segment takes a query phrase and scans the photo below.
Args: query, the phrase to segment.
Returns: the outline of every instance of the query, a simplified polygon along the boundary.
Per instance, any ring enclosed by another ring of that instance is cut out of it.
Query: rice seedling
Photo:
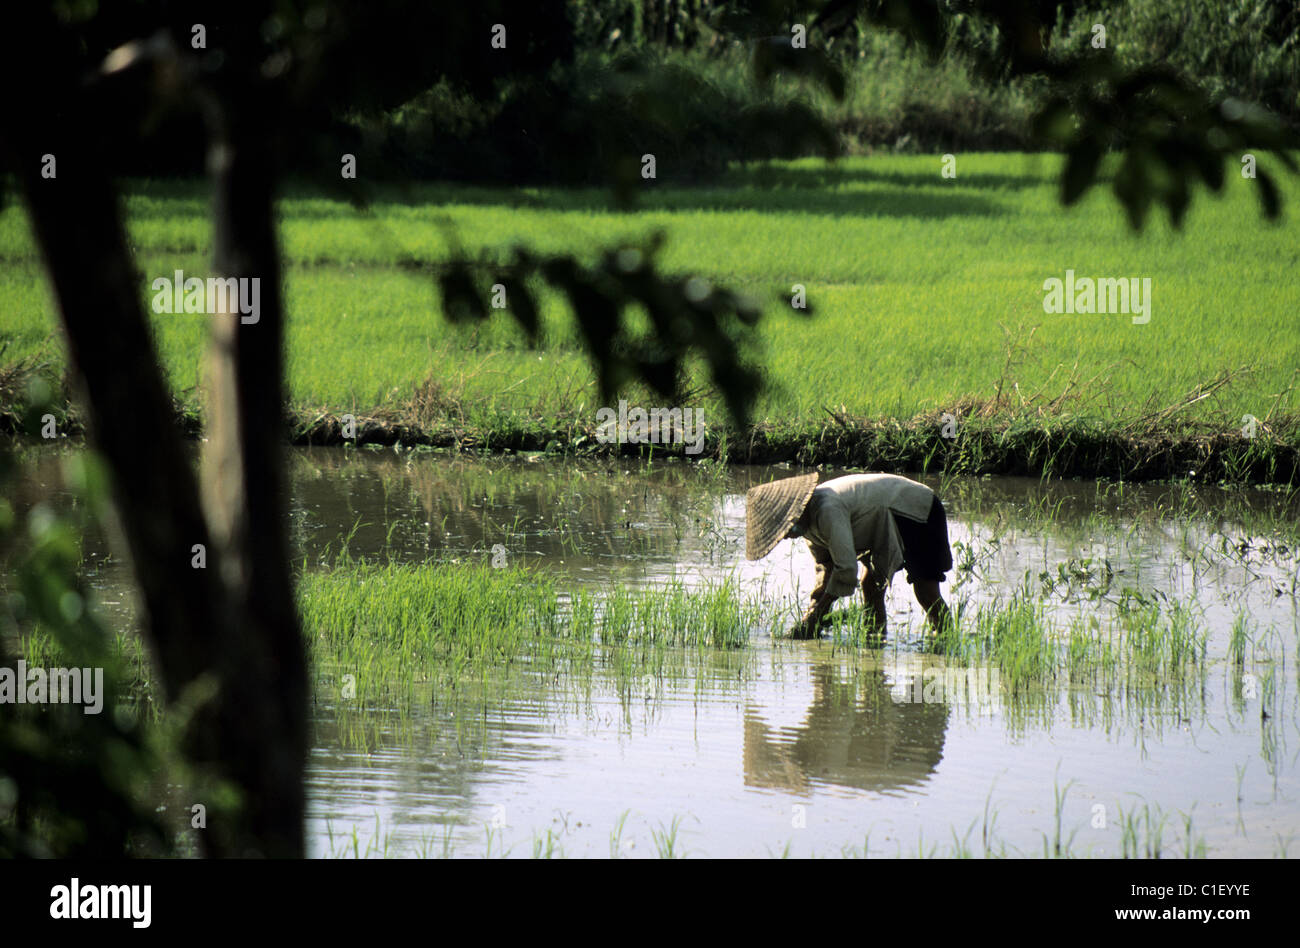
[[[1270,662],[1262,668],[1259,686],[1261,746],[1261,755],[1267,771],[1273,780],[1273,790],[1275,799],[1278,791],[1278,754],[1280,742],[1276,667]]]
[[[935,859],[938,851],[938,844],[932,844],[928,851],[925,847],[924,836],[924,830],[920,830],[918,836],[916,858],[923,859]]]
[[[870,850],[870,840],[871,832],[867,831],[864,835],[862,847],[860,849],[850,844],[845,844],[841,849],[841,854],[842,858],[857,858],[864,859],[869,858]]]
[[[1183,823],[1183,856],[1188,859],[1197,858],[1205,858],[1207,850],[1207,845],[1203,837],[1198,837],[1195,833],[1193,826],[1193,816],[1195,805],[1186,813],[1179,812]]]
[[[991,786],[984,805],[981,832],[982,853],[985,858],[989,858],[993,855],[992,844],[995,835],[998,812],[997,807],[992,807],[992,798],[994,786]],[[998,856],[1005,855],[1005,846],[999,850]]]
[[[1235,796],[1236,804],[1236,829],[1243,837],[1246,833],[1246,829],[1243,816],[1241,810],[1241,805],[1244,798],[1242,788],[1247,765],[1244,764],[1240,765],[1235,765],[1236,777],[1236,792]]]
[[[609,837],[609,852],[611,860],[621,858],[626,854],[623,836],[626,820],[631,811],[625,810],[619,817]],[[632,848],[632,841],[628,840],[627,851]]]
[[[961,837],[957,837],[956,826],[950,828],[953,841],[953,846],[951,854],[952,858],[963,859],[967,859],[972,858],[972,853],[970,849],[969,842],[970,835],[974,830],[977,821],[972,821],[968,827],[966,833]]]
[[[670,825],[666,827],[662,824],[656,829],[651,830],[652,837],[658,857],[664,859],[672,859],[683,858],[685,854],[680,845],[678,838],[679,831],[682,820],[682,816],[674,816]]]
[[[504,827],[495,827],[488,822],[484,825],[485,833],[485,845],[483,858],[488,859],[493,858],[493,844],[497,845],[496,857],[503,859],[508,858],[514,847],[506,848],[504,838],[505,831]]]
[[[1043,853],[1045,858],[1066,858],[1070,856],[1070,849],[1077,831],[1072,831],[1067,839],[1062,840],[1062,823],[1065,799],[1074,781],[1070,781],[1062,788],[1059,783],[1059,772],[1060,766],[1058,762],[1057,770],[1053,785],[1054,797],[1054,824],[1050,850],[1047,835],[1043,833]]]
[[[1163,849],[1165,827],[1168,821],[1168,816],[1158,805],[1154,807],[1144,802],[1139,812],[1136,804],[1126,812],[1122,806],[1118,806],[1121,835],[1121,858],[1135,858],[1160,859]]]
[[[532,847],[532,858],[538,859],[564,858],[563,846],[559,844],[558,839],[551,828],[547,828],[544,837],[534,835]]]
[[[1245,650],[1249,635],[1249,620],[1247,615],[1244,611],[1237,614],[1230,632],[1228,660],[1236,668],[1239,677],[1244,668]]]
[[[563,593],[548,576],[525,568],[494,569],[478,565],[370,563],[347,560],[332,569],[305,574],[298,592],[318,681],[327,688],[348,741],[368,747],[374,734],[371,710],[395,707],[397,733],[408,723],[403,709],[432,688],[433,701],[453,701],[468,688],[504,690],[512,674],[553,674],[551,688],[590,690],[594,668],[607,668],[624,696],[628,720],[631,694],[649,679],[654,694],[670,666],[682,678],[686,654],[710,655],[742,650],[763,616],[759,602],[741,596],[734,583],[707,584],[691,590],[677,580],[654,592],[634,592],[616,585],[600,598],[583,589]],[[351,684],[349,701],[336,701],[339,681]]]

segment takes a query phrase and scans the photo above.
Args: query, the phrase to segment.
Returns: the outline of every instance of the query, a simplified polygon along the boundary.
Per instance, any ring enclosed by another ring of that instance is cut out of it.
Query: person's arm
[[[823,505],[819,512],[817,524],[818,533],[829,541],[828,547],[819,547],[809,542],[819,568],[819,581],[814,590],[813,599],[800,624],[805,635],[815,636],[819,630],[821,621],[837,597],[855,594],[857,587],[858,566],[850,521],[841,505]]]
[[[805,637],[816,637],[820,629],[822,620],[837,597],[829,592],[823,592],[820,597],[814,600],[800,621],[800,629]]]
[[[821,621],[836,597],[829,593],[828,589],[834,566],[827,549],[809,544],[817,564],[817,582],[812,591],[809,606],[800,621],[799,628],[803,637],[815,637],[819,630]]]
[[[827,590],[834,598],[856,594],[858,586],[859,566],[852,527],[848,514],[841,504],[823,506],[819,524],[821,535],[827,538],[830,563]]]
[[[816,583],[811,593],[811,600],[815,603],[826,591],[834,565],[828,550],[810,542],[809,547],[816,564]]]

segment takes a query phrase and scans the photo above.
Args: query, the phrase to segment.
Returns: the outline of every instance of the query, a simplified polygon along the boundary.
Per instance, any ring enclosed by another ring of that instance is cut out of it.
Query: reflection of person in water
[[[943,504],[928,486],[894,474],[858,474],[836,478],[818,486],[816,473],[771,482],[751,489],[747,496],[747,558],[760,560],[782,539],[804,537],[817,563],[818,577],[808,609],[794,633],[799,638],[814,638],[833,601],[858,590],[858,562],[866,568],[860,586],[867,617],[883,636],[886,630],[885,592],[897,571],[903,567],[934,633],[940,631],[952,618],[939,587],[953,564]]]
[[[745,785],[806,792],[814,780],[870,791],[887,791],[918,784],[934,772],[941,758],[950,709],[943,702],[919,703],[892,695],[883,671],[877,669],[858,676],[840,677],[829,663],[812,667],[814,698],[807,714],[798,728],[773,731],[755,708],[747,708],[744,723],[744,755]]]

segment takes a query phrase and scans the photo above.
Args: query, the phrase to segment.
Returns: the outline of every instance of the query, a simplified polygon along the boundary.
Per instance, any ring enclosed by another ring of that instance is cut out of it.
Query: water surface
[[[795,468],[732,468],[658,460],[557,461],[537,456],[481,459],[412,452],[309,449],[291,453],[291,526],[298,565],[315,570],[339,552],[420,561],[525,563],[555,573],[565,585],[603,591],[615,582],[651,590],[671,579],[693,585],[732,577],[771,606],[771,622],[752,631],[750,647],[729,653],[675,650],[654,673],[632,674],[601,662],[571,674],[528,662],[460,684],[454,696],[429,689],[407,707],[357,709],[340,697],[332,674],[317,682],[308,783],[311,854],[651,856],[667,851],[707,856],[1040,854],[1059,837],[1073,855],[1119,856],[1127,822],[1139,846],[1165,854],[1278,855],[1300,840],[1296,640],[1298,631],[1296,503],[1280,492],[1010,479],[927,481],[944,497],[957,564],[944,595],[972,610],[1026,591],[1062,622],[1112,617],[1123,599],[1187,608],[1208,631],[1204,669],[1187,680],[1053,685],[1017,695],[952,692],[930,701],[918,682],[943,659],[921,653],[922,617],[900,575],[889,592],[890,636],[884,649],[846,648],[831,641],[795,642],[773,635],[791,622],[812,584],[812,560],[801,543],[785,542],[759,564],[743,560],[744,490]],[[133,607],[124,569],[102,537],[91,536],[85,551],[103,602],[116,623],[130,623]],[[54,454],[44,454],[19,491],[18,504],[66,499]],[[1231,627],[1241,621],[1249,631],[1242,664],[1229,661]]]

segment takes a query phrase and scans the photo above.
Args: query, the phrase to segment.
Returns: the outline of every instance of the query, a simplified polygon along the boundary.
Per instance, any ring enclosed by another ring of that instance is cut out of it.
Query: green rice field
[[[426,427],[447,424],[488,433],[530,428],[590,431],[602,402],[561,299],[545,292],[542,343],[533,350],[505,310],[476,325],[454,327],[442,319],[432,271],[459,244],[471,257],[504,260],[513,246],[585,255],[662,230],[668,239],[659,265],[747,292],[767,306],[749,354],[763,365],[770,385],[755,401],[758,427],[807,438],[836,423],[969,416],[1027,419],[1040,428],[1083,422],[1116,431],[1128,426],[1237,432],[1251,414],[1269,435],[1296,443],[1296,376],[1300,361],[1300,228],[1293,213],[1274,226],[1260,216],[1254,184],[1232,173],[1220,197],[1198,192],[1181,233],[1156,216],[1135,234],[1106,186],[1067,210],[1058,204],[1056,155],[957,155],[957,178],[942,178],[940,156],[886,156],[737,167],[717,183],[698,187],[647,186],[635,212],[617,210],[605,191],[424,185],[368,192],[368,213],[341,199],[293,192],[280,202],[289,322],[287,367],[292,406],[302,413],[376,413]],[[137,181],[125,184],[129,229],[146,307],[156,276],[210,275],[209,199],[202,184]],[[1,364],[58,367],[61,359],[51,296],[22,209],[11,206],[0,215]],[[1122,314],[1050,314],[1043,310],[1045,280],[1078,277],[1151,279],[1149,323]],[[207,316],[151,314],[158,347],[182,403],[201,414],[200,374]],[[699,370],[686,387],[711,427],[724,425],[721,403]],[[811,315],[789,305],[795,283],[805,287]],[[1280,174],[1288,207],[1300,192],[1295,180]]]

